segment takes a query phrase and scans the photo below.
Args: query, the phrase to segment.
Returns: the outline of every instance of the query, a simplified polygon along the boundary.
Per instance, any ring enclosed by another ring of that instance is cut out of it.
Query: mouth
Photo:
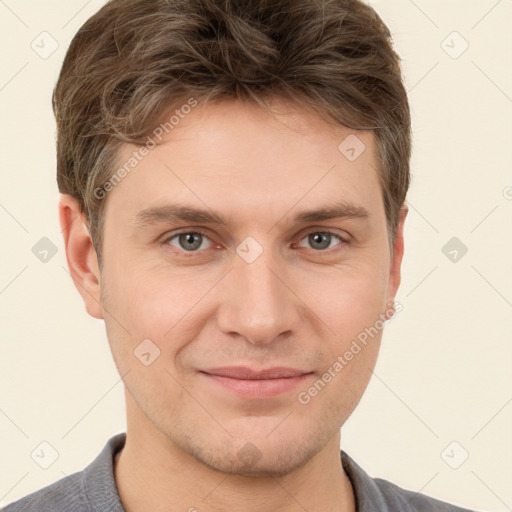
[[[199,374],[205,377],[209,382],[241,397],[261,399],[272,398],[292,390],[311,376],[314,372],[301,370],[293,368],[277,367],[261,370],[252,369],[247,367],[222,367],[199,371]]]

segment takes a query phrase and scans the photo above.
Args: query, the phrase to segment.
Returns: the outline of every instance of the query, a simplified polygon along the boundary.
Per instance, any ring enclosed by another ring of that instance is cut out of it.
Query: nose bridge
[[[234,265],[229,277],[229,283],[224,292],[230,296],[223,296],[218,317],[219,327],[224,333],[236,333],[244,337],[254,344],[269,344],[278,336],[297,327],[300,320],[298,309],[297,300],[294,295],[285,284],[286,278],[283,265],[274,257],[270,248],[257,248],[252,240],[239,244],[234,260]]]

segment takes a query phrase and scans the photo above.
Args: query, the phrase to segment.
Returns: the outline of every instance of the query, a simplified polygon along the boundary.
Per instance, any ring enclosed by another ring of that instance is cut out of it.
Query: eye
[[[200,249],[206,249],[213,245],[209,238],[205,233],[198,231],[188,231],[175,234],[167,238],[162,242],[165,244],[169,244],[178,249],[187,252],[196,252]],[[208,240],[210,244],[206,248],[204,245],[205,240]],[[176,244],[172,242],[176,238]]]
[[[207,234],[201,231],[183,231],[169,236],[163,240],[162,245],[171,245],[179,252],[193,254],[212,247],[215,245]],[[310,248],[314,249],[318,252],[326,252],[337,245],[340,246],[346,245],[350,242],[339,235],[330,231],[312,231],[300,240],[298,247],[304,247],[301,243],[304,239],[310,244]],[[337,240],[338,244],[335,243]]]
[[[333,247],[332,242],[337,241],[341,242],[338,245],[348,244],[348,241],[342,238],[338,235],[332,232],[328,231],[313,231],[308,234],[300,240],[307,240],[308,243],[310,243],[312,248],[320,251],[324,251]]]

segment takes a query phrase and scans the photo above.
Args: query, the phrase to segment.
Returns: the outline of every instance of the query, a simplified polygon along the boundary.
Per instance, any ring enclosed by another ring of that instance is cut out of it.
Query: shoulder
[[[89,509],[83,499],[82,477],[82,472],[78,472],[61,479],[14,502],[3,508],[0,512],[55,512],[64,511],[69,512],[78,511],[89,512]]]
[[[404,489],[388,481],[378,478],[372,479],[387,501],[390,510],[399,505],[400,509],[409,512],[475,512],[468,509],[459,507],[449,503],[438,500],[420,493]]]
[[[358,512],[394,512],[398,511],[405,512],[476,512],[456,506],[425,495],[420,493],[404,489],[384,479],[371,477],[345,452],[341,450],[342,465],[352,484]]]
[[[126,433],[120,433],[109,439],[99,454],[85,469],[67,476],[4,507],[0,512],[124,512],[117,489],[115,481],[113,465],[115,455],[124,445],[126,438]]]

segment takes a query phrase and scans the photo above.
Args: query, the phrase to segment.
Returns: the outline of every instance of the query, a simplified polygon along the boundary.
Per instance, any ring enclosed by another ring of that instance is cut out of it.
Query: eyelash
[[[181,231],[168,236],[162,241],[162,245],[169,247],[170,245],[170,241],[181,235],[188,234],[198,234],[206,238],[215,245],[221,245],[215,243],[208,234],[198,229],[193,230]],[[349,245],[349,241],[333,231],[315,229],[304,234],[299,240],[300,241],[312,234],[327,234],[332,236],[339,240],[341,246]],[[176,251],[185,257],[193,257],[206,250],[187,251],[171,246],[173,251]],[[330,254],[334,247],[329,249],[318,250],[310,249],[319,254]]]

